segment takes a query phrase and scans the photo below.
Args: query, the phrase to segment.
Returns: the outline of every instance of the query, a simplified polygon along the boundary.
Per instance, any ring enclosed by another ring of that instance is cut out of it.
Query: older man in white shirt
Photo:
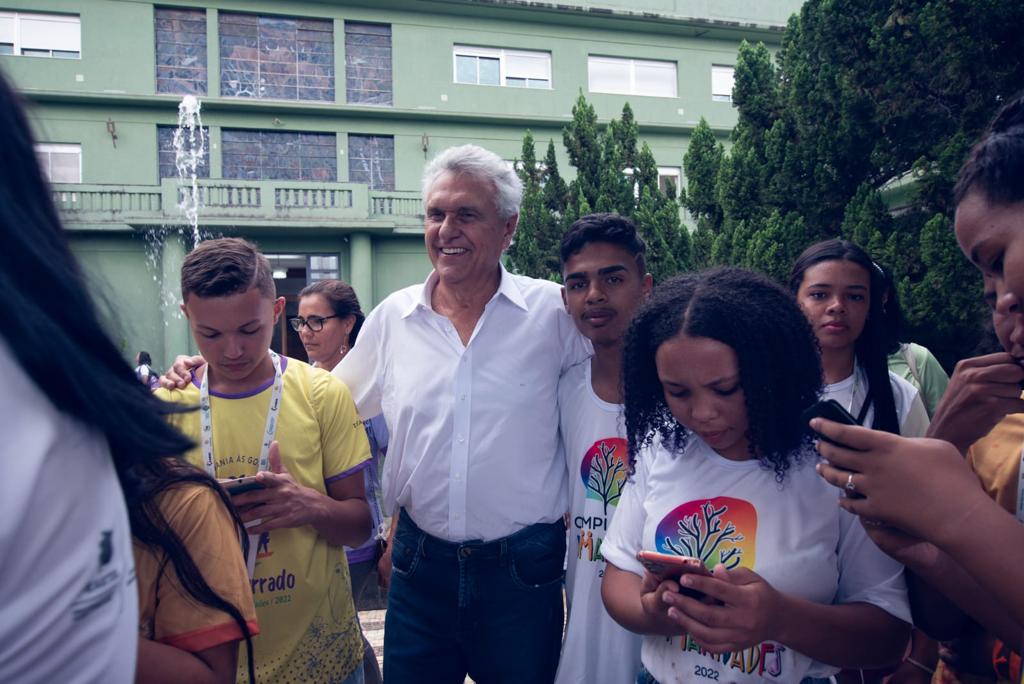
[[[561,587],[566,536],[562,516],[567,509],[566,471],[559,455],[557,389],[559,375],[590,352],[566,313],[557,284],[510,274],[500,265],[500,257],[515,233],[522,183],[498,156],[474,145],[444,150],[424,171],[425,244],[434,269],[425,283],[393,293],[369,314],[354,347],[333,372],[349,386],[362,416],[383,413],[392,437],[384,470],[385,505],[398,516],[391,547],[392,572],[385,632],[385,675],[390,682],[462,682],[467,674],[484,682],[552,682],[557,665],[562,629]]]

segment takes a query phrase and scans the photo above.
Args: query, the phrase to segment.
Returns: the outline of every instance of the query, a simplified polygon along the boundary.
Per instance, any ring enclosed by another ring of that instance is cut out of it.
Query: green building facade
[[[420,176],[425,161],[447,147],[472,141],[512,161],[519,155],[524,131],[531,129],[541,148],[552,138],[562,156],[561,132],[581,91],[592,102],[602,123],[618,115],[627,100],[664,176],[679,184],[688,136],[702,115],[724,139],[737,120],[731,101],[731,69],[741,40],[762,41],[775,50],[788,17],[800,4],[792,0],[621,0],[598,2],[491,0],[240,1],[214,0],[157,3],[117,0],[0,0],[0,66],[28,99],[40,153],[74,249],[107,311],[126,356],[148,349],[159,367],[193,347],[179,310],[178,269],[193,240],[178,205],[182,196],[174,161],[173,140],[181,97],[192,94],[200,100],[207,155],[198,173],[202,235],[238,235],[254,240],[271,259],[280,293],[288,297],[288,315],[294,315],[296,293],[315,278],[340,277],[353,285],[367,311],[392,291],[423,279],[430,269],[423,246]],[[282,319],[274,347],[304,359],[301,344]]]

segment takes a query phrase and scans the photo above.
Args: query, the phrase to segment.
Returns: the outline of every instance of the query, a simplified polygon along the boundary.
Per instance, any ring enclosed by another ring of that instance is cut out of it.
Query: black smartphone
[[[218,480],[230,496],[235,496],[246,492],[265,488],[265,485],[254,476],[247,476],[239,478]]]
[[[833,399],[829,399],[817,402],[802,413],[801,420],[803,425],[807,425],[811,419],[818,417],[847,425],[860,425],[855,417],[846,410],[840,403]],[[831,439],[819,433],[814,432],[820,439],[838,446],[847,446],[838,443]]]

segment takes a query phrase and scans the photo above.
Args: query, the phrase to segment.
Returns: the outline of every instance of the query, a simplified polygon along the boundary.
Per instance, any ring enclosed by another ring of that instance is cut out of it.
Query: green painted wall
[[[347,133],[389,135],[395,138],[396,190],[418,193],[423,162],[447,147],[473,141],[510,160],[519,156],[524,131],[532,129],[540,155],[553,138],[564,175],[572,176],[560,139],[581,88],[604,122],[617,115],[628,100],[660,166],[680,167],[692,128],[702,115],[724,137],[737,120],[732,105],[710,100],[711,64],[733,64],[740,40],[761,40],[776,50],[788,15],[800,8],[797,0],[773,0],[752,5],[744,0],[624,0],[539,2],[394,0],[312,0],[277,2],[266,0],[182,0],[173,6],[207,9],[209,96],[203,98],[203,123],[211,128],[209,157],[212,178],[221,178],[220,132],[225,128],[332,132],[338,136],[338,182],[348,182]],[[135,0],[0,0],[4,10],[73,13],[81,16],[82,52],[79,61],[0,55],[0,66],[31,99],[34,130],[41,141],[82,144],[82,183],[94,185],[158,186],[157,125],[176,124],[178,96],[155,94],[154,4]],[[178,269],[185,250],[179,241],[157,247],[147,262],[145,225],[108,223],[103,225],[72,224],[72,245],[97,289],[106,291],[115,321],[112,328],[127,356],[146,348],[161,367],[190,345],[183,320],[176,318]],[[336,103],[321,104],[219,97],[218,12],[222,11],[334,19]],[[392,291],[424,279],[430,268],[418,229],[407,222],[383,228],[372,221],[311,222],[295,228],[264,218],[216,224],[215,231],[253,238],[268,253],[338,253],[342,278],[352,280],[367,311]],[[345,101],[344,21],[386,22],[392,26],[394,106],[347,105]],[[552,59],[552,90],[453,84],[454,44],[550,51]],[[662,98],[587,93],[587,58],[590,54],[676,61],[678,98]],[[108,119],[116,128],[116,146],[107,129]]]
[[[140,350],[148,350],[159,365],[164,357],[164,317],[161,305],[161,290],[162,278],[159,249],[147,253],[143,236],[76,235],[72,238],[72,247],[82,266],[89,286],[107,322],[109,332],[128,358]]]
[[[374,258],[373,283],[374,297],[378,301],[389,293],[415,283],[423,282],[432,269],[425,252],[424,242],[422,236],[410,236],[384,241],[377,241],[374,245]]]

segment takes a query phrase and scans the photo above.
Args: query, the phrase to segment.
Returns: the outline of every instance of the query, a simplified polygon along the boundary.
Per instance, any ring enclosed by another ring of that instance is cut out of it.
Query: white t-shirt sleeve
[[[839,519],[840,529],[840,540],[838,552],[839,572],[839,583],[835,603],[844,604],[859,602],[877,606],[895,617],[908,623],[912,623],[903,566],[883,552],[871,541],[857,517],[845,511],[840,511]]]
[[[651,460],[655,452],[653,448],[647,447],[638,456],[634,474],[627,482],[622,493],[609,529],[601,548],[601,552],[605,560],[620,569],[642,576],[645,569],[636,558],[636,553],[643,549],[643,532],[646,520],[646,512],[644,505],[648,490],[647,478]]]
[[[927,412],[919,393],[918,389],[907,381],[890,371],[889,376],[898,417],[900,422],[900,435],[906,437],[922,437],[926,435],[930,422]]]

